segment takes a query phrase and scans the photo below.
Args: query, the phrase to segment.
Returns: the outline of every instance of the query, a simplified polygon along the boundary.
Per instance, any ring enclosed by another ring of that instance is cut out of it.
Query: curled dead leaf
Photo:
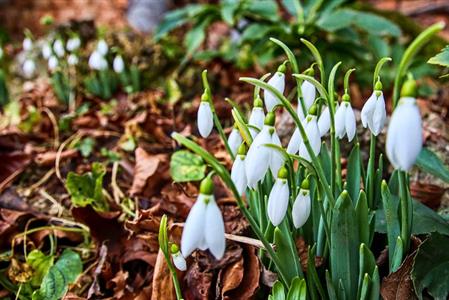
[[[396,272],[390,274],[383,279],[381,286],[381,296],[386,300],[397,300],[408,299],[410,300],[417,299],[413,287],[413,283],[411,277],[411,273],[413,265],[414,258],[416,254],[416,251],[409,255],[408,255],[399,268]]]
[[[176,295],[170,271],[169,272],[168,266],[165,260],[165,258],[161,250],[159,250],[154,271],[152,286],[152,293],[151,300],[176,300]]]

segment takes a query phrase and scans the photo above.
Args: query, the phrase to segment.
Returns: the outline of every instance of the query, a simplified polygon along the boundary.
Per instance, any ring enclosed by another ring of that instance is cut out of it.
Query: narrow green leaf
[[[331,276],[328,270],[326,270],[325,273],[326,284],[329,297],[329,299],[338,299],[337,296],[336,290],[335,289]]]
[[[371,300],[379,300],[380,294],[380,280],[379,273],[377,265],[374,269],[372,276],[372,282],[370,292],[368,299]]]
[[[370,239],[371,231],[369,220],[369,211],[366,194],[363,190],[360,190],[356,206],[356,215],[358,220],[360,241],[362,243],[368,244]]]
[[[363,281],[361,287],[361,292],[359,300],[363,300],[367,299],[368,294],[370,286],[370,281],[371,281],[370,277],[366,272],[363,277]]]
[[[374,273],[376,267],[376,263],[375,258],[371,251],[366,245],[362,243],[360,246],[359,255],[360,255],[359,262],[360,266],[359,267],[359,278],[358,283],[359,287],[358,292],[358,298],[362,299],[365,299],[367,291],[365,291],[365,295],[363,298],[360,296],[364,294],[363,287],[365,278],[363,277],[369,274],[373,274],[373,271]]]
[[[305,280],[298,277],[297,277],[293,279],[292,283],[287,295],[287,300],[306,300],[306,296],[307,288]]]
[[[347,186],[346,188],[350,196],[352,201],[354,202],[358,199],[360,191],[361,185],[361,172],[360,151],[360,147],[358,143],[356,143],[351,152],[348,159],[347,170],[347,179],[346,177]]]
[[[276,227],[274,231],[274,242],[276,246],[275,252],[277,256],[282,258],[281,261],[281,267],[288,281],[290,282],[296,277],[302,275],[296,248],[293,249],[294,245],[292,245],[291,236],[292,236],[285,225],[288,220],[284,219],[280,226],[285,228],[281,231],[280,227]]]
[[[280,281],[276,281],[272,289],[272,296],[273,300],[285,300],[285,290],[283,285]]]
[[[448,167],[444,165],[443,161],[433,152],[427,148],[423,148],[419,154],[417,159],[416,164],[420,169],[441,179],[447,183],[449,183],[449,171]]]
[[[404,255],[403,242],[400,236],[398,236],[396,241],[396,245],[394,249],[391,266],[390,273],[396,272],[400,266]]]
[[[387,230],[387,235],[388,241],[390,269],[392,268],[393,256],[396,246],[396,242],[397,238],[400,234],[400,229],[398,212],[398,208],[399,202],[398,198],[392,195],[391,194],[387,184],[384,180],[382,183],[382,198]]]

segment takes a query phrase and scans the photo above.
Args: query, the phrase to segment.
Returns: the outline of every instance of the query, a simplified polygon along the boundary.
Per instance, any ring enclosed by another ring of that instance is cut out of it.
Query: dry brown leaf
[[[411,272],[413,264],[413,260],[416,253],[416,251],[407,257],[396,272],[392,273],[383,279],[381,286],[381,295],[384,300],[401,300],[405,299],[410,300],[417,299],[413,289],[413,285],[411,277]]]
[[[161,250],[159,250],[154,271],[152,286],[152,295],[151,300],[176,300],[176,295],[170,271],[169,272],[168,266],[165,260],[165,258]]]
[[[222,270],[220,270],[219,275],[220,282],[217,283],[217,289],[221,288],[221,297],[224,299],[229,299],[225,294],[230,291],[238,287],[242,281],[244,272],[244,262],[243,257],[241,259]]]
[[[38,165],[45,166],[53,165],[58,157],[58,152],[54,151],[47,151],[49,152],[41,153],[37,154],[34,160]],[[60,161],[64,161],[66,159],[75,157],[79,154],[77,149],[70,149],[64,151],[60,154],[59,159]]]
[[[30,164],[31,160],[31,155],[20,151],[13,151],[15,152],[0,153],[0,161],[3,163],[0,163],[0,193],[19,175],[20,175],[25,168]]]

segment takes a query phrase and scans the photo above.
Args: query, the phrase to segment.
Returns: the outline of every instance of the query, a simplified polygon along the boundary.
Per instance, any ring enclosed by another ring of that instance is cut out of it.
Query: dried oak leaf
[[[163,254],[161,250],[159,250],[157,257],[156,265],[154,271],[153,279],[152,284],[152,293],[151,300],[172,300],[176,299],[176,295],[170,271],[169,270]]]
[[[413,261],[416,254],[416,251],[409,255],[408,255],[397,271],[388,275],[388,276],[383,279],[381,286],[381,295],[384,300],[398,300],[409,299],[407,300],[417,299],[413,287],[413,283],[411,277],[411,273],[413,265]]]
[[[0,153],[0,161],[2,162],[0,165],[0,193],[19,175],[20,175],[25,168],[30,164],[31,160],[31,155],[20,151],[12,151],[14,152]]]
[[[303,272],[307,272],[308,252],[309,245],[307,244],[302,236],[300,236],[300,237],[296,239],[296,246],[300,259],[301,267],[303,271]],[[322,257],[316,256],[315,257],[315,267],[319,267],[323,265],[324,261]]]
[[[241,283],[243,279],[244,273],[244,262],[243,257],[241,259],[223,269],[219,271],[217,286],[217,294],[220,294],[219,288],[221,287],[221,297],[224,299],[228,299],[227,295],[226,293],[238,287]]]

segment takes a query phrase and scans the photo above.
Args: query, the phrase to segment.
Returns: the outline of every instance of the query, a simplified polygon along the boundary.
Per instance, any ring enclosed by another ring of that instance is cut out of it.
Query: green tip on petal
[[[310,184],[308,178],[306,178],[302,181],[301,185],[301,189],[308,190],[310,189]]]
[[[263,103],[262,99],[258,96],[257,97],[254,101],[253,105],[254,107],[258,107],[262,108],[263,107]]]
[[[345,93],[342,98],[342,101],[346,102],[350,102],[350,98],[349,94]]]
[[[275,114],[274,112],[271,112],[267,113],[267,114],[265,118],[264,123],[264,124],[270,126],[274,126],[275,122]]]
[[[200,194],[208,195],[212,195],[213,193],[214,188],[214,184],[211,178],[207,177],[203,179],[200,185]]]
[[[178,253],[179,252],[179,248],[176,244],[172,244],[170,250],[171,253],[174,254]]]
[[[401,90],[401,97],[416,97],[417,90],[417,86],[416,81],[412,78],[408,78],[404,83]]]
[[[310,108],[308,113],[310,114],[308,115],[315,115],[316,117],[317,113],[317,107],[314,103]]]
[[[382,91],[383,87],[383,86],[380,80],[378,80],[375,85],[375,90],[378,91]]]
[[[288,175],[288,171],[286,167],[282,166],[279,170],[277,176],[280,179],[287,179]]]
[[[245,143],[243,143],[239,146],[238,151],[238,155],[246,155],[247,151],[247,149]]]

